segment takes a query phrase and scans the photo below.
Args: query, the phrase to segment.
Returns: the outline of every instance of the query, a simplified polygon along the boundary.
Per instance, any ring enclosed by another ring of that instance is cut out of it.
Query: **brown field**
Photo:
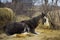
[[[4,33],[1,33],[0,36],[0,40],[60,40],[60,30],[53,30],[49,29],[51,30],[47,29],[38,29],[37,27],[36,32],[40,33],[38,35],[30,34],[23,36],[19,36],[22,34],[20,34],[17,36],[8,36]],[[23,18],[26,16],[20,17],[21,16],[17,16],[17,22],[22,21],[20,20],[25,20]],[[25,18],[29,19],[29,17],[24,18],[27,19]],[[20,19],[19,20],[19,18],[20,18]]]
[[[20,37],[22,36],[16,36],[18,37],[14,36],[13,37],[11,36],[7,36],[4,34],[0,34],[0,40],[60,40],[60,30],[50,30],[44,29],[46,30],[43,29],[39,29],[41,30],[35,30],[40,33],[38,35],[34,35],[32,34],[29,36],[27,35],[23,37],[24,36]]]

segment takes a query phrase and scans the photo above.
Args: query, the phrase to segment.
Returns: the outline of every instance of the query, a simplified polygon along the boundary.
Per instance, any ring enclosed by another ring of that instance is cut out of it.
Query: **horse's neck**
[[[40,16],[36,16],[38,17],[34,17],[33,20],[34,21],[37,23],[39,22],[40,18]]]

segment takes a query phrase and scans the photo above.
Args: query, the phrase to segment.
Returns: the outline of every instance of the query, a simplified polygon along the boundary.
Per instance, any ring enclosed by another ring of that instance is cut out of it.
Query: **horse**
[[[34,34],[38,34],[35,32],[35,30],[38,25],[38,23],[40,19],[44,19],[45,14],[43,12],[41,15],[34,17],[28,20],[24,20],[20,22],[15,22],[9,23],[6,25],[5,26],[5,33],[8,35],[19,34],[27,32],[29,33],[30,32]]]

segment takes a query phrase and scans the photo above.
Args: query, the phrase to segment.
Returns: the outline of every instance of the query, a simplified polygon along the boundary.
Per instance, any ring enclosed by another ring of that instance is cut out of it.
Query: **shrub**
[[[52,30],[53,29],[60,29],[60,10],[55,10],[53,11],[49,11],[47,14],[48,17],[50,22]]]

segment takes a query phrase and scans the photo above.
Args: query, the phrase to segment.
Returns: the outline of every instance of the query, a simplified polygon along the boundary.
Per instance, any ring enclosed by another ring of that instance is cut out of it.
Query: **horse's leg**
[[[30,30],[30,28],[26,25],[24,28],[24,32],[29,32]]]
[[[33,29],[30,29],[30,32],[34,34],[38,34],[39,33],[35,32],[35,28],[31,28]]]

